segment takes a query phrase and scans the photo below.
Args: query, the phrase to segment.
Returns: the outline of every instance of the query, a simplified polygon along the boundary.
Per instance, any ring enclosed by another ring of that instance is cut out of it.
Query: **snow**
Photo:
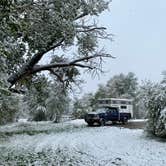
[[[17,156],[24,154],[24,160],[28,163],[32,163],[37,166],[40,165],[61,165],[67,166],[71,165],[75,166],[100,166],[113,166],[117,165],[122,166],[166,166],[166,143],[161,141],[146,137],[144,132],[140,129],[128,129],[120,127],[113,127],[109,126],[101,127],[86,127],[84,120],[75,120],[60,125],[67,126],[78,126],[75,128],[70,128],[67,130],[63,130],[60,132],[56,132],[53,128],[53,132],[48,134],[47,133],[43,133],[32,135],[22,134],[18,135],[14,135],[10,137],[6,140],[0,143],[0,161],[0,165],[5,165],[7,161],[4,161],[5,155],[13,154]],[[51,123],[46,123],[46,126],[51,125]],[[18,157],[14,157],[13,161],[14,160],[18,159]],[[44,122],[39,124],[44,125]],[[45,162],[48,160],[49,164]],[[31,157],[35,155],[35,158]],[[30,157],[28,156],[33,155]]]
[[[146,122],[148,120],[146,119],[133,119],[129,120],[129,122]]]
[[[29,119],[22,118],[17,120],[19,121],[17,122],[27,122],[28,120]]]
[[[85,119],[75,119],[77,120],[73,120],[65,123],[68,123],[76,125],[86,125],[85,121],[83,120]]]
[[[166,108],[164,108],[161,112],[161,116],[164,117],[166,116]]]

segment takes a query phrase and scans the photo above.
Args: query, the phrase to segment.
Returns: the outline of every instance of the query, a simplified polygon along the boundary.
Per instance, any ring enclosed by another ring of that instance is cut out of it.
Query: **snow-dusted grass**
[[[104,127],[85,127],[85,122],[81,120],[77,120],[62,124],[54,124],[50,126],[50,122],[48,123],[37,123],[37,129],[40,125],[42,130],[43,129],[49,128],[49,131],[53,131],[48,134],[44,132],[39,134],[32,135],[22,134],[13,135],[7,140],[0,143],[0,165],[21,165],[34,165],[39,166],[43,165],[68,166],[113,166],[117,165],[124,166],[166,166],[166,143],[157,141],[153,139],[146,138],[144,135],[143,130],[133,130],[122,128],[108,126]],[[19,126],[15,125],[5,126],[0,128],[0,131],[6,130],[7,128],[13,131],[14,127],[16,126],[18,132]],[[67,127],[67,129],[56,132],[55,127],[61,127],[59,126]],[[36,123],[29,124],[29,125],[34,127]],[[78,126],[74,129],[73,126]]]
[[[5,136],[11,136],[15,134],[24,134],[33,135],[41,133],[47,133],[47,134],[51,133],[55,133],[65,131],[71,131],[78,128],[82,128],[86,127],[86,123],[82,120],[76,120],[71,121],[63,123],[54,123],[50,121],[44,122],[20,122],[7,125],[1,126],[0,129],[0,137]]]

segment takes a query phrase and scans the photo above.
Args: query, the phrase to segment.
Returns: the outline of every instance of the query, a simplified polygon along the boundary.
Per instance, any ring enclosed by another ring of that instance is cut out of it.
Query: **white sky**
[[[105,42],[105,48],[117,59],[108,59],[106,64],[104,66],[104,70],[108,71],[105,75],[101,75],[99,80],[96,76],[96,79],[92,78],[86,74],[83,75],[82,78],[87,80],[83,87],[82,93],[94,92],[97,88],[98,84],[102,83],[105,84],[112,76],[116,74],[123,73],[134,72],[140,81],[142,80],[149,79],[153,81],[159,81],[162,79],[161,72],[166,69],[166,30],[166,24],[165,20],[166,12],[166,0],[113,0],[110,6],[110,10],[102,14],[99,19],[100,24],[107,27],[109,31],[115,35],[114,38],[115,41],[111,43],[109,42]]]

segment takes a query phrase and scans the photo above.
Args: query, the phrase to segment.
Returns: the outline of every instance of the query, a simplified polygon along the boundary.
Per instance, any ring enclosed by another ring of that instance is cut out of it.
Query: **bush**
[[[156,84],[148,83],[146,86],[142,87],[144,93],[142,93],[145,106],[147,113],[147,120],[148,118],[146,130],[149,133],[158,137],[162,137],[166,138],[166,89],[163,85],[159,84]]]
[[[36,109],[35,108],[33,112],[31,112],[31,118],[32,116],[31,120],[34,121],[46,121],[47,120],[46,113],[46,108],[42,106],[37,106]]]
[[[84,115],[88,112],[84,109],[76,109],[78,110],[74,110],[74,113],[73,111],[72,116],[76,119],[82,119],[86,116]]]
[[[11,92],[6,89],[2,88],[0,88],[0,125],[15,121],[16,119],[16,113],[18,112],[19,108],[19,96],[16,95],[11,93]]]

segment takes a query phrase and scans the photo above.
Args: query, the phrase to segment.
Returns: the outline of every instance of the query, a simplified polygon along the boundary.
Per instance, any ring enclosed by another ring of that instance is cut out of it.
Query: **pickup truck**
[[[132,118],[130,113],[120,112],[118,107],[102,107],[104,108],[99,108],[94,112],[87,113],[85,116],[85,120],[88,124],[90,126],[94,125],[96,123],[100,125],[101,126],[102,124],[102,126],[106,124],[106,122],[111,121],[112,123],[121,122],[124,124],[127,123],[128,119]]]

